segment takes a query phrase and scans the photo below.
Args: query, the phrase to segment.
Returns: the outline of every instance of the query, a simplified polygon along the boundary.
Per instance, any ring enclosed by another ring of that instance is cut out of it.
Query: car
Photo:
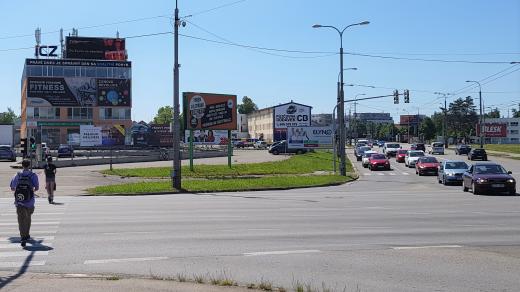
[[[429,156],[423,156],[425,157],[420,157],[415,164],[416,174],[420,176],[427,174],[433,174],[437,176],[438,174],[439,163],[437,159],[435,157]]]
[[[410,146],[410,150],[420,150],[426,152],[426,146],[425,148],[424,143],[415,143],[411,145]]]
[[[367,146],[360,146],[355,149],[355,155],[357,159],[357,161],[362,161],[362,157],[365,151],[367,151],[371,150],[371,148]]]
[[[474,160],[479,159],[483,161],[487,161],[487,154],[485,150],[486,149],[478,148],[476,149],[472,149],[468,154],[468,160]]]
[[[402,148],[401,147],[399,143],[385,143],[384,147],[383,148],[383,153],[388,157],[395,156],[398,150]]]
[[[462,186],[464,193],[471,189],[473,194],[477,195],[482,194],[486,194],[507,193],[510,195],[516,195],[516,180],[511,176],[512,172],[510,171],[506,171],[499,163],[485,162],[479,162],[472,165],[463,175],[463,182]]]
[[[372,154],[377,154],[378,152],[370,150],[369,151],[365,151],[362,157],[362,166],[366,168],[368,167],[369,159],[370,158]]]
[[[462,177],[464,172],[467,171],[468,167],[467,163],[463,161],[446,160],[440,163],[438,173],[438,182],[444,185],[451,183],[462,183]]]
[[[384,141],[378,141],[377,144],[380,148],[383,147],[386,142]]]
[[[256,141],[253,145],[254,148],[257,149],[267,149],[268,147],[267,148],[267,143],[264,141]]]
[[[405,160],[405,157],[408,150],[401,149],[397,151],[396,156],[396,162],[401,162],[399,163],[403,162],[404,164]]]
[[[274,155],[283,154],[283,153],[288,154],[286,153],[302,154],[308,152],[308,150],[303,148],[288,148],[287,142],[288,141],[284,140],[279,143],[271,146],[268,151],[270,153]]]
[[[375,170],[380,169],[390,170],[390,163],[387,157],[383,154],[374,154],[370,156],[369,161],[368,167],[371,171]]]
[[[270,149],[280,143],[286,140],[281,140],[283,141],[276,141],[272,143],[272,144],[268,146],[268,149]]]
[[[469,145],[464,144],[460,144],[456,146],[455,153],[458,155],[466,154],[467,155],[471,150],[471,146]]]
[[[60,145],[58,148],[57,152],[57,156],[58,158],[65,157],[69,157],[74,158],[74,150],[72,146],[73,145]]]
[[[421,157],[425,156],[424,152],[420,150],[408,150],[405,157],[405,166],[409,167],[410,168],[415,167],[415,164],[417,160]]]
[[[431,154],[440,154],[444,155],[444,143],[442,142],[433,142],[430,146],[428,150],[428,153]]]
[[[16,153],[14,149],[9,145],[0,145],[0,160],[8,160],[14,162],[16,161]]]

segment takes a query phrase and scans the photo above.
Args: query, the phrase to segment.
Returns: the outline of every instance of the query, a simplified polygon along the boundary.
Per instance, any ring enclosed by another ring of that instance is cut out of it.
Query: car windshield
[[[420,157],[424,156],[424,154],[421,150],[421,152],[410,152],[410,155],[408,156],[413,157]]]
[[[443,143],[433,143],[433,147],[443,147],[444,146]]]
[[[10,151],[11,150],[10,147],[2,146],[0,146],[0,151]]]
[[[486,151],[483,149],[476,149],[472,151],[475,153],[483,153]]]
[[[364,155],[364,157],[368,158],[373,155],[377,153],[374,152],[367,152],[369,153],[365,152]]]
[[[475,173],[480,174],[507,174],[507,171],[500,165],[495,165],[491,164],[489,165],[476,165],[475,168]]]
[[[398,144],[387,144],[387,148],[398,148],[401,146]]]
[[[461,161],[459,162],[446,162],[445,167],[445,169],[467,169],[468,167],[468,166],[465,162]]]
[[[367,146],[363,146],[358,149],[363,152],[370,150],[371,150],[371,148]]]
[[[370,157],[373,159],[386,159],[386,156],[382,154],[375,154]]]
[[[420,162],[425,163],[438,163],[437,159],[434,157],[423,157],[419,159]]]

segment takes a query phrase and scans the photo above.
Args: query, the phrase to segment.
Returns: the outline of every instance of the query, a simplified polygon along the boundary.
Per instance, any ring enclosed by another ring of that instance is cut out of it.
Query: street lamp
[[[484,140],[483,142],[483,138],[482,119],[482,94],[481,86],[480,82],[476,81],[468,80],[466,82],[470,83],[474,83],[478,84],[479,88],[479,97],[480,111],[479,122],[480,136],[479,134],[480,142],[480,148],[483,148]]]
[[[448,93],[435,92],[434,94],[441,95],[443,95],[444,99],[444,112],[443,131],[443,136],[445,148],[448,148],[447,137],[446,139],[447,132],[446,134],[447,122],[447,103],[446,99],[447,95],[451,95]]]
[[[340,166],[340,173],[342,176],[346,176],[346,168],[345,145],[345,137],[344,132],[345,128],[344,113],[344,100],[343,77],[343,70],[344,72],[343,63],[343,46],[342,42],[343,38],[343,34],[346,29],[353,26],[360,25],[366,25],[370,23],[367,21],[363,21],[363,22],[352,24],[345,27],[341,30],[333,26],[316,24],[311,27],[316,28],[329,28],[333,29],[337,31],[340,37],[340,86],[338,102],[339,106],[338,114],[340,127],[339,136],[340,134],[340,148],[339,146],[341,163]]]

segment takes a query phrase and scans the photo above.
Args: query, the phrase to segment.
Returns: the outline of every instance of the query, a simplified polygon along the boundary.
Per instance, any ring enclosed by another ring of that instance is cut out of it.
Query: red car
[[[425,157],[420,157],[417,161],[415,165],[416,170],[416,174],[420,176],[424,174],[432,174],[437,176],[438,174],[439,163],[437,159],[435,157],[427,156],[423,156]]]
[[[404,163],[405,161],[405,157],[408,150],[404,150],[400,149],[402,150],[398,150],[396,154],[396,162],[400,162]]]
[[[369,159],[368,169],[373,170],[381,169],[390,170],[390,163],[386,156],[383,154],[373,154]]]

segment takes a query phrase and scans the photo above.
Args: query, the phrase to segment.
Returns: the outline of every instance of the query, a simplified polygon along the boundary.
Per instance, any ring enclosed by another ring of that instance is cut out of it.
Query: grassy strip
[[[322,186],[338,184],[353,180],[350,176],[345,177],[333,175],[321,175],[319,176],[280,176],[253,178],[246,178],[203,180],[186,180],[181,183],[184,190],[191,192],[239,191],[256,190],[281,189],[285,189],[301,187]],[[88,190],[89,193],[94,195],[117,194],[126,194],[130,195],[143,193],[166,192],[174,192],[170,181],[166,181],[143,182],[103,186],[94,187]]]
[[[332,171],[332,152],[318,151],[299,155],[292,155],[289,159],[281,161],[245,164],[238,164],[234,165],[230,168],[226,165],[194,165],[194,171],[190,171],[186,165],[182,169],[182,175],[186,177],[220,177],[227,176],[236,177],[246,175],[266,175],[312,173],[316,171]],[[156,167],[152,168],[139,168],[125,169],[103,170],[102,173],[109,175],[117,175],[125,177],[132,177],[155,178],[162,177],[166,178],[170,176],[171,167]],[[347,165],[347,172],[353,172],[352,166],[349,161]]]
[[[485,144],[484,147],[487,150],[508,153],[520,154],[520,145],[518,144]],[[473,148],[478,148],[481,146],[479,145],[473,145]]]

